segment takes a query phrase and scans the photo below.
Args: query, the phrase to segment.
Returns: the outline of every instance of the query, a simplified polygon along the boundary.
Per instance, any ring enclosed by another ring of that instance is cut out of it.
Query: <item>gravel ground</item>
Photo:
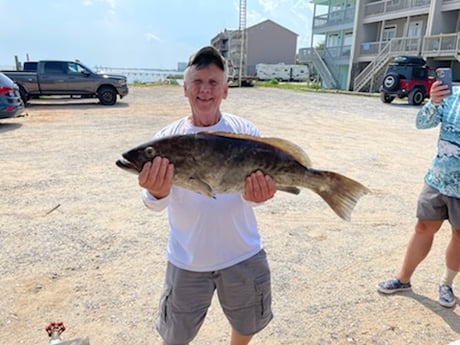
[[[92,345],[126,344],[137,345],[161,343],[153,325],[163,279],[167,230],[166,213],[152,214],[142,204],[136,177],[117,168],[114,163],[122,152],[148,139],[163,126],[187,113],[188,105],[179,86],[132,87],[129,95],[115,106],[103,107],[90,100],[35,100],[27,110],[27,116],[0,122],[0,143],[2,178],[0,182],[0,285],[3,291],[0,300],[0,344],[48,344],[44,328],[51,320],[62,320],[68,329],[63,335],[66,340],[89,336]],[[443,270],[444,249],[449,237],[449,228],[446,223],[436,239],[432,251],[413,276],[413,291],[393,296],[381,296],[374,287],[381,280],[392,277],[398,269],[414,223],[415,206],[425,171],[434,153],[438,130],[416,130],[413,122],[418,108],[403,103],[382,104],[378,98],[352,95],[289,91],[259,88],[235,88],[223,104],[223,110],[244,116],[258,125],[263,135],[282,137],[301,145],[309,155],[315,168],[332,170],[356,179],[371,189],[373,193],[360,200],[349,223],[339,219],[317,195],[305,190],[297,197],[279,191],[274,200],[256,209],[272,271],[275,318],[266,329],[254,338],[253,345],[313,344],[447,344],[460,338],[460,319],[458,308],[446,309],[437,304],[436,285]],[[193,345],[228,344],[230,329],[215,299],[205,322]]]

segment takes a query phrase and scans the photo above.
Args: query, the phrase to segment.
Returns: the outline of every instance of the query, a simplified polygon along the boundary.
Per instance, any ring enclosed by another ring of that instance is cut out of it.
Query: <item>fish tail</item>
[[[320,174],[327,180],[325,185],[324,182],[314,190],[326,201],[326,202],[338,216],[347,221],[351,221],[351,214],[359,199],[370,192],[370,190],[358,182],[340,174],[328,171],[321,171]]]

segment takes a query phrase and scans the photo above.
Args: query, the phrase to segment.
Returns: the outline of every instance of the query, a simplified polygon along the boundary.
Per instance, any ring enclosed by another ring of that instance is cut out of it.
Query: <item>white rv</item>
[[[278,64],[265,64],[261,63],[256,65],[256,75],[259,80],[269,80],[276,79],[282,81],[303,81],[309,79],[309,71],[308,66],[304,65],[293,65],[280,63]]]

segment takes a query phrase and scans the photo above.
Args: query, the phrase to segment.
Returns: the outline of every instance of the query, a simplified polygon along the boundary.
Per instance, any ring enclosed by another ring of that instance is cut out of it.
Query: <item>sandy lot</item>
[[[186,114],[188,106],[180,87],[163,86],[146,88],[131,88],[129,95],[114,107],[104,107],[87,100],[35,101],[27,110],[28,116],[0,121],[1,178],[0,217],[0,344],[49,344],[44,328],[50,320],[63,320],[68,329],[63,335],[66,340],[89,336],[92,345],[131,344],[129,345],[161,344],[153,325],[163,279],[167,230],[166,213],[152,214],[142,204],[136,177],[117,168],[114,163],[120,153],[146,140],[166,124]],[[286,138],[304,147],[316,168],[336,171],[358,180],[372,190],[373,194],[362,198],[348,223],[339,219],[317,195],[305,189],[298,197],[279,192],[271,202],[257,209],[259,223],[272,270],[274,321],[252,341],[253,345],[313,344],[446,344],[460,338],[459,308],[445,309],[437,304],[437,283],[443,270],[444,250],[450,233],[446,223],[437,237],[431,253],[413,276],[414,291],[394,296],[381,296],[374,287],[381,280],[392,277],[398,269],[414,223],[415,206],[425,171],[434,153],[438,130],[416,130],[414,124],[417,108],[403,103],[384,106],[378,98],[360,96],[254,88],[231,89],[229,97],[223,104],[223,110],[247,117],[259,126],[263,135]],[[199,335],[193,343],[199,345],[228,344],[230,329],[215,299]]]

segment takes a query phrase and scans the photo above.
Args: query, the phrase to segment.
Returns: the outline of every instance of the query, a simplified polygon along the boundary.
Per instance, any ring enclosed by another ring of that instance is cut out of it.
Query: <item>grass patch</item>
[[[258,81],[256,82],[256,86],[263,87],[268,87],[281,89],[296,90],[302,91],[307,90],[317,90],[321,89],[321,87],[320,83],[314,82],[279,82],[278,80],[274,79],[273,80],[267,81]]]
[[[179,85],[179,82],[176,80],[181,78],[175,78],[171,79],[167,78],[167,79],[152,82],[148,82],[136,81],[136,80],[129,84],[129,86],[146,87],[154,86],[171,85]]]

